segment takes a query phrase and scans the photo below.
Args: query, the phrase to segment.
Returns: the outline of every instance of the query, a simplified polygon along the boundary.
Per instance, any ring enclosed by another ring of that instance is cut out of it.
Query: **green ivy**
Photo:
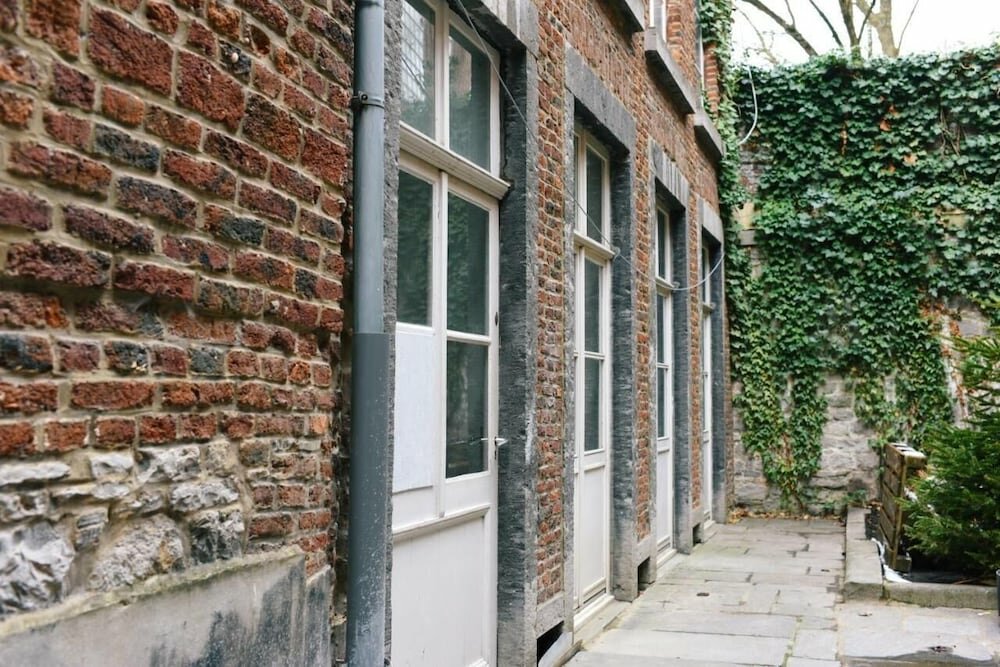
[[[941,315],[955,297],[983,304],[1000,293],[1000,46],[958,53],[856,63],[840,57],[823,57],[799,66],[753,71],[758,107],[757,128],[742,153],[758,165],[759,184],[751,198],[743,187],[735,132],[726,132],[729,150],[720,178],[725,213],[748,200],[754,202],[755,257],[739,245],[737,223],[730,218],[726,264],[733,374],[741,389],[734,401],[744,421],[743,446],[761,458],[766,479],[789,501],[803,506],[810,495],[809,482],[819,468],[827,404],[821,390],[827,375],[845,376],[854,392],[858,416],[876,431],[875,445],[901,439],[919,448],[929,429],[951,419],[941,341]],[[731,108],[723,104],[720,113],[738,117],[745,133],[755,113],[748,74],[733,72],[730,79]]]

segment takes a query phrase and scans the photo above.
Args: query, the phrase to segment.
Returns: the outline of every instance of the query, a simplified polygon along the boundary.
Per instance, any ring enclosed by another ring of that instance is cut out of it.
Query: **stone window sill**
[[[686,80],[678,64],[670,54],[667,46],[655,28],[648,28],[645,32],[645,50],[647,62],[655,72],[657,80],[663,87],[672,101],[684,115],[695,113],[699,106],[697,97]]]
[[[628,34],[642,31],[645,27],[645,14],[643,4],[641,0],[609,0],[608,5],[615,8],[625,21],[625,29]]]
[[[716,162],[722,159],[726,153],[724,144],[722,138],[710,117],[704,109],[699,107],[695,114],[694,125],[694,130],[697,141],[701,148]]]

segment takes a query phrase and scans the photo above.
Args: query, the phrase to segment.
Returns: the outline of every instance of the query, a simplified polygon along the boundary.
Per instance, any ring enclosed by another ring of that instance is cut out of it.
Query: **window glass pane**
[[[428,136],[434,136],[435,101],[434,60],[435,23],[434,12],[421,3],[414,0],[407,0],[403,3],[401,52],[402,58],[401,113],[403,121]]]
[[[657,259],[657,275],[669,281],[668,270],[670,248],[669,244],[668,225],[667,216],[661,209],[657,209],[656,217],[657,223],[656,237]]]
[[[488,389],[487,362],[487,346],[455,342],[447,342],[446,431],[446,478],[484,471],[486,467],[487,410],[486,405]]]
[[[657,437],[662,438],[666,437],[667,433],[666,427],[667,423],[668,406],[666,401],[667,393],[667,369],[663,368],[657,368]]]
[[[667,341],[666,322],[665,322],[667,302],[665,297],[661,295],[657,295],[657,330],[656,359],[657,363],[666,363],[666,345]]]
[[[449,329],[472,333],[487,334],[487,309],[489,212],[453,194],[449,194],[448,205],[447,325]]]
[[[488,57],[453,27],[450,34],[449,79],[449,142],[452,150],[486,169],[490,169],[490,116],[491,94],[491,69]]]
[[[584,390],[583,394],[584,406],[584,451],[599,449],[601,445],[600,439],[601,419],[601,374],[602,360],[587,358],[584,362]]]
[[[424,325],[430,325],[431,251],[432,207],[433,195],[432,185],[401,170],[399,178],[399,200],[407,202],[406,206],[399,207],[398,255],[397,268],[398,321]]]
[[[706,246],[703,251],[702,257],[701,276],[703,301],[707,304],[711,304],[711,284],[710,273],[712,266],[710,263],[710,254],[708,249]]]
[[[601,275],[602,267],[589,260],[585,260],[584,293],[584,350],[592,352],[601,352]]]
[[[609,242],[604,236],[604,223],[603,219],[604,199],[603,181],[605,164],[604,160],[594,151],[587,149],[586,154],[586,204],[588,220],[587,225],[587,236],[603,243]]]

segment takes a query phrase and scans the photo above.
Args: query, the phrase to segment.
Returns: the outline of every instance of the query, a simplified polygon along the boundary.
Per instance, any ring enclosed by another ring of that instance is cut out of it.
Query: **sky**
[[[984,46],[1000,39],[1000,0],[894,0],[894,26],[897,39],[912,10],[913,14],[902,40],[901,54],[950,51],[970,46]],[[800,62],[806,58],[804,51],[765,16],[741,0],[735,0],[734,5],[745,12],[760,30],[773,33],[774,45],[772,49],[778,56],[791,62]],[[786,0],[795,13],[797,26],[807,39],[823,51],[835,47],[828,31],[807,0]],[[734,53],[739,61],[749,61],[755,64],[766,64],[760,55],[747,54],[747,47],[756,48],[761,43],[741,11],[736,11],[733,35]],[[839,19],[838,0],[815,0],[816,4],[827,11],[832,20]],[[770,6],[786,16],[785,0],[763,0]]]

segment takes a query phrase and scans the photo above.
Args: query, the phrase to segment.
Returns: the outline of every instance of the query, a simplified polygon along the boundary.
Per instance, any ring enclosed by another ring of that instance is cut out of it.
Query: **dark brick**
[[[309,299],[318,299],[328,301],[340,301],[343,296],[343,290],[340,284],[303,269],[297,269],[295,276],[295,292],[302,297]]]
[[[66,187],[88,195],[105,196],[111,177],[111,170],[99,163],[67,152],[54,150],[35,144],[26,144],[18,143],[11,146],[8,162],[8,170],[18,175],[42,180],[51,184]]]
[[[245,52],[236,46],[227,42],[223,42],[220,47],[220,61],[225,69],[242,81],[247,82],[251,73],[252,65],[252,60]]]
[[[8,44],[0,44],[0,80],[36,88],[40,85],[39,67],[36,62],[27,51]]]
[[[258,283],[291,291],[293,287],[295,272],[294,268],[286,262],[260,254],[248,252],[241,252],[236,255],[233,271],[234,275],[248,279]]]
[[[305,168],[329,183],[338,186],[343,185],[348,168],[347,149],[343,146],[332,141],[314,130],[307,130],[305,143],[302,155],[302,163]]]
[[[38,231],[48,230],[51,226],[51,207],[44,201],[24,192],[0,187],[0,225]]]
[[[195,121],[152,105],[147,112],[145,124],[146,129],[151,133],[168,141],[180,147],[193,150],[197,149],[201,140],[201,126]]]
[[[62,339],[57,345],[60,370],[64,372],[82,372],[96,370],[100,364],[100,348],[95,344]]]
[[[281,229],[272,228],[268,229],[265,246],[271,252],[305,261],[314,265],[318,263],[320,255],[320,247],[318,243],[303,238],[297,235]]]
[[[198,239],[172,236],[164,236],[162,242],[163,255],[188,265],[198,266],[207,270],[216,272],[228,270],[229,265],[229,256],[226,248],[218,244],[202,241]]]
[[[307,234],[337,243],[342,242],[344,233],[343,226],[335,220],[318,215],[304,209],[301,212],[299,220],[300,229]]]
[[[172,36],[177,30],[179,26],[179,17],[169,5],[162,3],[152,1],[147,4],[146,11],[146,17],[149,23],[155,30]]]
[[[80,150],[89,150],[92,124],[89,120],[78,118],[69,114],[61,112],[48,108],[44,110],[43,119],[46,132],[54,139],[70,147]]]
[[[118,206],[124,210],[143,214],[180,226],[194,228],[196,221],[196,202],[178,191],[153,183],[129,177],[121,177],[117,181],[118,197]]]
[[[51,383],[40,383],[36,381],[29,384],[21,385],[6,383],[0,383],[0,411],[7,413],[16,413],[31,414],[55,411],[58,407],[58,390],[56,385]]]
[[[154,392],[152,383],[126,381],[120,382],[85,382],[75,383],[72,388],[70,399],[71,406],[84,409],[105,410],[123,410],[151,406]]]
[[[232,173],[218,165],[210,162],[197,160],[186,155],[175,151],[167,151],[163,158],[163,173],[172,179],[201,191],[225,199],[233,199],[236,189],[236,178]]]
[[[127,262],[117,265],[114,274],[114,287],[121,289],[143,292],[158,297],[174,298],[189,301],[193,301],[196,278],[194,274],[175,270],[157,265],[132,262]]]
[[[180,104],[200,113],[209,119],[223,123],[232,130],[236,130],[244,114],[244,104],[243,89],[239,82],[215,67],[208,61],[202,57],[187,53],[181,53],[179,57],[179,79],[177,99]]]
[[[53,370],[53,355],[48,339],[36,336],[24,336],[8,334],[0,334],[0,367],[12,372],[25,373],[44,373]]]
[[[246,117],[243,128],[244,136],[264,147],[291,161],[296,160],[299,154],[302,137],[302,129],[293,116],[267,101],[263,96],[252,94],[247,102]]]
[[[143,345],[126,341],[110,341],[105,343],[104,348],[105,355],[108,361],[108,367],[115,372],[122,374],[143,374],[149,371],[149,352]]]
[[[198,304],[201,308],[216,312],[248,316],[259,316],[264,310],[264,293],[259,289],[247,288],[210,280],[202,279],[200,285]]]
[[[240,206],[263,215],[273,220],[289,224],[294,222],[298,206],[294,200],[281,196],[277,192],[259,187],[245,181],[240,184],[239,201]]]
[[[96,9],[91,12],[88,52],[92,61],[103,70],[130,82],[135,82],[163,95],[170,95],[173,54],[169,45],[160,38],[133,25],[120,16],[111,12]]]
[[[50,242],[34,241],[30,243],[12,245],[8,253],[7,270],[8,274],[39,280],[45,280],[83,287],[91,287],[102,286],[108,284],[111,256],[95,251],[82,251]]]
[[[134,224],[125,220],[86,208],[69,205],[63,207],[65,228],[69,233],[100,246],[143,254],[153,253],[154,248],[154,236],[151,228]]]
[[[205,152],[223,161],[240,171],[250,176],[259,177],[263,176],[267,170],[268,160],[264,154],[246,144],[219,133],[210,131],[205,142]]]
[[[81,11],[81,0],[28,0],[25,4],[25,26],[28,34],[46,41],[59,51],[74,56],[79,53],[79,42]]]
[[[104,115],[111,119],[131,127],[137,126],[142,122],[145,112],[145,106],[142,100],[135,96],[120,90],[111,87],[105,86],[102,93],[101,102],[101,110]]]
[[[223,350],[218,348],[199,346],[189,349],[190,370],[192,374],[207,375],[223,375],[224,371],[224,364],[225,356]]]
[[[109,157],[115,162],[149,172],[155,172],[158,167],[160,156],[160,149],[155,145],[141,141],[123,132],[104,125],[97,125],[94,134],[94,150],[96,154]]]
[[[0,91],[0,122],[10,127],[22,129],[27,127],[34,110],[34,102],[33,98],[17,94],[11,91]]]
[[[251,246],[260,246],[266,228],[264,223],[252,218],[234,216],[226,210],[215,207],[207,207],[205,217],[205,229],[223,239]]]

